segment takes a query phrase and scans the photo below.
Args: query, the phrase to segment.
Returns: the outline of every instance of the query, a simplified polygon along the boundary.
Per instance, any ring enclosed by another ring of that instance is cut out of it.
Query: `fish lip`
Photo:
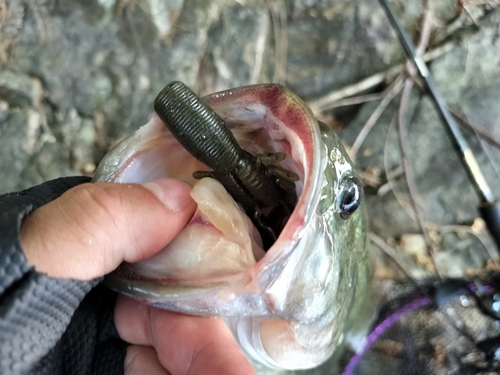
[[[282,231],[276,241],[268,250],[265,257],[260,260],[253,268],[257,270],[256,282],[259,289],[264,290],[270,287],[279,276],[282,270],[286,267],[289,256],[307,228],[311,223],[321,196],[321,191],[324,178],[320,172],[325,169],[326,164],[325,153],[325,148],[321,140],[321,134],[318,123],[311,109],[294,93],[282,85],[276,84],[258,84],[239,87],[235,89],[230,89],[207,95],[201,99],[212,107],[216,102],[232,96],[236,93],[243,96],[245,91],[260,90],[277,90],[279,95],[293,101],[295,106],[299,107],[306,117],[311,129],[311,158],[310,167],[305,162],[304,183],[303,189],[296,206]],[[267,270],[271,267],[275,268],[275,272],[269,273],[263,272],[265,268]],[[214,108],[218,115],[227,120],[225,113],[221,113]],[[238,278],[240,274],[233,277]]]

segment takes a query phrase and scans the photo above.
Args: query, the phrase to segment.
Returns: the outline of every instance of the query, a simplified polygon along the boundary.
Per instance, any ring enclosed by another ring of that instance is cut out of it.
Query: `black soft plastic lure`
[[[175,81],[166,86],[157,96],[154,103],[155,111],[181,145],[194,157],[208,166],[213,171],[198,171],[193,174],[194,178],[212,177],[221,182],[232,197],[243,206],[261,234],[266,248],[274,242],[284,226],[296,203],[295,182],[299,179],[296,174],[275,164],[283,160],[286,155],[279,153],[272,153],[261,155],[253,155],[241,148],[221,117],[200,99],[191,89],[181,82]]]

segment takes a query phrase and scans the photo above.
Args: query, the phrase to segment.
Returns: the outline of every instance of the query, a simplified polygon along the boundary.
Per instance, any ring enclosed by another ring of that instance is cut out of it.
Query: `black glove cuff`
[[[100,280],[86,281],[55,279],[39,273],[29,266],[20,245],[19,238],[19,231],[22,219],[32,211],[58,197],[67,190],[79,184],[91,181],[86,177],[71,177],[54,180],[18,193],[0,195],[0,374],[86,374],[96,371],[94,359],[98,360],[100,356],[96,352],[102,332],[107,332],[107,339],[115,340],[120,353],[116,357],[115,370],[123,372],[123,363],[126,344],[117,338],[112,318],[115,295],[103,288],[98,288],[102,294],[109,294],[105,303],[98,304],[96,309],[80,303]],[[90,304],[97,301],[96,293],[91,293],[88,297]]]

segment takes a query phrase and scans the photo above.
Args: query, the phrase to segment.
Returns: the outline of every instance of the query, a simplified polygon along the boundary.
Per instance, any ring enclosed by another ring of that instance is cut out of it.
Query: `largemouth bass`
[[[258,231],[240,207],[217,181],[210,178],[194,179],[193,172],[210,169],[184,149],[157,115],[152,115],[149,122],[110,151],[98,166],[94,180],[121,183],[140,183],[162,177],[173,177],[193,185],[192,197],[198,204],[198,209],[191,221],[172,243],[154,257],[135,264],[124,264],[105,281],[112,289],[158,307],[189,314],[223,318],[239,344],[261,373],[274,373],[278,370],[297,370],[314,368],[325,362],[345,341],[366,298],[369,270],[367,247],[365,207],[359,178],[337,135],[330,128],[316,120],[307,105],[293,93],[280,85],[254,85],[225,91],[206,96],[202,100],[219,115],[232,132],[240,146],[253,155],[274,152],[287,154],[280,166],[297,175],[299,179],[295,184],[297,203],[276,241],[265,251]]]

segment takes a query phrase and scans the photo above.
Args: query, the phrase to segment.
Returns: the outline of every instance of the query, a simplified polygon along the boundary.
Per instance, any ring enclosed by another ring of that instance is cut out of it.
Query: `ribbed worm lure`
[[[255,156],[241,148],[221,117],[182,82],[176,81],[166,86],[157,96],[154,103],[155,111],[181,145],[194,157],[209,167],[213,171],[199,171],[192,173],[195,178],[211,177],[221,182],[231,196],[246,209],[245,210],[260,232],[266,248],[270,247],[282,230],[296,203],[295,183],[299,178],[296,174],[276,164],[285,159],[286,155],[281,153],[269,153]]]

